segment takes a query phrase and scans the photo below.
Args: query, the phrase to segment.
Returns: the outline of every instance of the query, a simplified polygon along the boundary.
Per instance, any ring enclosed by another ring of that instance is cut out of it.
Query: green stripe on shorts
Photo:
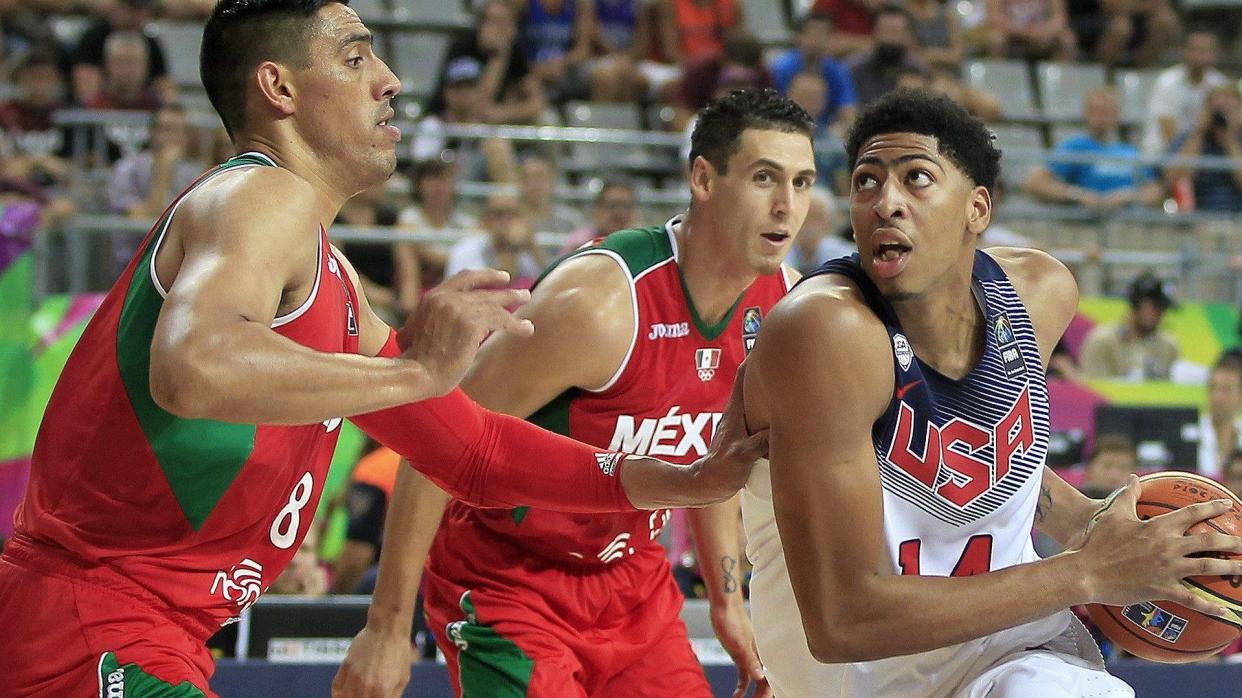
[[[534,664],[521,648],[489,626],[478,622],[468,590],[461,599],[461,607],[467,619],[447,624],[446,634],[458,649],[459,678],[463,698],[526,698]]]
[[[186,680],[174,686],[145,672],[139,665],[131,663],[124,666],[119,666],[114,653],[108,652],[101,656],[99,664],[99,698],[205,698],[204,692]]]

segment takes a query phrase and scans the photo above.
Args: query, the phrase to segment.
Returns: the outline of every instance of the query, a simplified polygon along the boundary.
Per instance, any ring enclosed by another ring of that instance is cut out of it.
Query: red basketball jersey
[[[305,426],[248,425],[178,418],[157,406],[149,391],[150,346],[165,294],[154,272],[154,258],[179,203],[202,182],[232,169],[275,165],[265,155],[249,153],[232,159],[204,175],[165,211],[84,332],[54,389],[34,447],[28,493],[15,518],[15,543],[41,554],[71,559],[96,580],[166,606],[167,614],[197,636],[206,637],[254,602],[287,565],[303,539],[317,505],[338,433],[339,419]],[[319,263],[313,290],[304,305],[272,322],[273,331],[317,351],[358,353],[357,294],[330,248],[323,226],[318,233]]]
[[[673,229],[676,219],[662,227],[620,231],[570,256],[601,255],[611,258],[624,270],[631,286],[635,329],[625,361],[608,383],[595,390],[571,389],[532,414],[530,421],[593,446],[687,463],[704,455],[730,394],[736,370],[753,343],[764,315],[787,291],[789,284],[785,270],[761,277],[751,284],[721,321],[712,327],[701,321],[684,287]],[[454,552],[470,545],[471,531],[486,530],[519,548],[555,561],[600,566],[616,561],[655,545],[669,511],[576,515],[522,507],[514,509],[478,509],[455,500],[447,511],[439,535],[445,537]]]

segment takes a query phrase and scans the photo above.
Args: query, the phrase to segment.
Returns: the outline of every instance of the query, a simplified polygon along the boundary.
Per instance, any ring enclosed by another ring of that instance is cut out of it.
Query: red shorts
[[[3,685],[6,696],[117,696],[214,696],[207,683],[214,667],[204,643],[135,598],[61,573],[50,564],[32,564],[23,556],[7,552],[0,559],[0,643],[0,655],[5,661]]]
[[[468,556],[452,546],[444,547],[440,536],[424,578],[424,606],[428,621],[446,658],[456,694],[469,698],[500,696],[556,696],[696,698],[713,696],[703,670],[692,650],[680,614],[684,600],[671,576],[669,566],[658,547],[601,568],[568,568],[549,563],[513,564],[515,551],[500,540],[475,547]]]

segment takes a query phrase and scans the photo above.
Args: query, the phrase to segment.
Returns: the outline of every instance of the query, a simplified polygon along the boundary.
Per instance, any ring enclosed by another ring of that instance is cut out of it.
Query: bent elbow
[[[152,400],[160,408],[177,417],[185,419],[210,419],[213,412],[209,392],[201,388],[206,382],[198,379],[203,372],[195,367],[195,362],[187,356],[190,352],[183,348],[160,351],[153,347],[149,367],[149,389]]]
[[[818,662],[826,664],[835,664],[871,661],[893,656],[886,643],[875,641],[883,635],[874,634],[872,629],[846,623],[834,623],[821,623],[817,628],[806,627],[807,647],[813,658]]]
[[[825,664],[835,664],[861,661],[849,645],[844,633],[836,631],[829,631],[815,634],[807,633],[807,645],[811,655],[817,662]]]

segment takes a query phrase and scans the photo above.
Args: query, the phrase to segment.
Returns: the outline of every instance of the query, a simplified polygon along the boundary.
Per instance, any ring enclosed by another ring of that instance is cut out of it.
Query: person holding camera
[[[1172,144],[1170,152],[1180,158],[1223,157],[1228,159],[1230,169],[1210,169],[1192,166],[1172,165],[1165,168],[1164,177],[1171,186],[1180,181],[1190,180],[1196,208],[1201,211],[1228,212],[1242,212],[1242,95],[1234,83],[1217,86],[1210,91],[1194,127],[1180,135]]]

